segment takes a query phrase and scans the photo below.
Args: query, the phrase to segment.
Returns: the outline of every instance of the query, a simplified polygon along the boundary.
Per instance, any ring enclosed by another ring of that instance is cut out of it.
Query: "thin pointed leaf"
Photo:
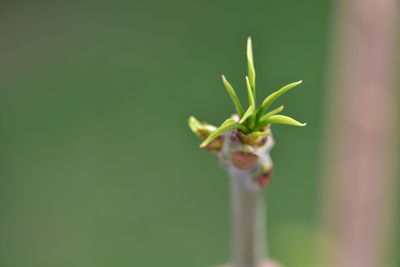
[[[252,41],[251,37],[248,37],[247,42],[247,59],[252,62],[253,62],[253,54],[252,45]]]
[[[307,124],[305,123],[301,123],[292,118],[282,115],[274,115],[263,121],[261,121],[262,126],[264,126],[268,124],[285,124],[297,126],[304,126]]]
[[[255,100],[254,96],[250,83],[248,76],[246,76],[246,83],[248,94],[249,105],[255,107]]]
[[[254,106],[249,106],[249,107],[241,118],[239,122],[240,123],[242,123],[246,121],[246,119],[252,115],[253,115],[253,114],[255,110]]]
[[[204,147],[206,146],[215,139],[224,133],[234,129],[239,129],[246,132],[247,130],[248,129],[244,126],[236,122],[232,119],[228,119],[225,121],[211,134],[201,143],[200,147]]]
[[[255,98],[254,93],[251,87],[250,82],[248,77],[246,75],[246,82],[248,93],[249,102],[249,106],[253,106],[255,111],[256,107]],[[255,126],[256,122],[256,114],[254,113],[250,115],[249,121],[247,126],[251,129]]]
[[[261,121],[265,120],[274,115],[279,113],[280,112],[284,109],[284,106],[283,105],[269,112],[260,118],[260,122]]]
[[[222,79],[223,83],[227,90],[234,104],[236,111],[240,117],[241,116],[243,115],[243,108],[237,95],[234,89],[230,83],[227,80],[224,75],[222,75]]]
[[[283,87],[277,91],[267,96],[263,102],[260,108],[258,115],[261,115],[277,98],[289,90],[298,85],[302,83],[302,81],[298,81],[287,85]]]
[[[256,75],[254,65],[253,53],[252,46],[252,42],[251,37],[248,37],[247,42],[247,55],[248,71],[248,75],[251,87],[252,87],[253,93],[255,96],[255,77]]]

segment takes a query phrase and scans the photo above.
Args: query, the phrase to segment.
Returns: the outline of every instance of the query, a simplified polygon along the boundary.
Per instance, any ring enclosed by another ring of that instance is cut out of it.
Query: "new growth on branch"
[[[200,147],[215,151],[222,149],[223,138],[220,137],[225,133],[236,129],[241,132],[241,142],[252,145],[259,144],[266,137],[270,135],[269,126],[272,124],[285,124],[297,126],[305,126],[307,123],[301,123],[290,117],[278,114],[284,109],[284,106],[268,111],[272,104],[282,95],[296,86],[302,83],[302,81],[295,82],[287,85],[266,97],[259,107],[256,104],[256,72],[254,66],[253,52],[251,38],[247,38],[247,63],[248,73],[246,77],[246,83],[248,99],[248,108],[245,110],[233,87],[228,81],[224,75],[222,75],[222,81],[234,105],[236,112],[232,117],[227,119],[218,127],[209,124],[204,122],[199,122],[193,115],[189,119],[189,126],[192,131],[203,140]]]
[[[236,113],[226,120],[218,127],[199,121],[192,115],[189,119],[189,128],[202,140],[201,147],[211,151],[217,155],[229,175],[230,180],[231,196],[232,226],[231,263],[230,267],[262,267],[265,258],[266,252],[264,229],[264,211],[261,190],[271,181],[273,165],[270,155],[274,142],[270,125],[275,124],[285,124],[297,126],[305,126],[305,123],[301,123],[290,117],[278,114],[284,109],[283,105],[270,111],[268,110],[275,101],[283,94],[301,83],[300,81],[289,84],[267,96],[258,107],[256,103],[256,74],[254,63],[251,38],[247,39],[247,53],[248,73],[245,78],[248,98],[248,106],[245,110],[233,87],[222,74],[222,81],[228,92],[234,105]]]

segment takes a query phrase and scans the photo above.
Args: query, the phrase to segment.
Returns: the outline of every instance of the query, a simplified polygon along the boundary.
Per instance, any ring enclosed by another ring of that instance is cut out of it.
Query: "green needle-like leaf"
[[[246,76],[246,82],[248,93],[249,102],[249,106],[253,106],[255,111],[256,107],[254,92],[251,87],[250,82],[248,76]],[[248,127],[251,129],[255,126],[256,120],[256,114],[254,113],[252,113],[249,119]]]
[[[265,120],[260,122],[260,126],[262,127],[268,124],[285,124],[297,126],[304,126],[307,124],[305,123],[301,123],[290,117],[282,115],[274,115]]]
[[[234,104],[236,111],[240,117],[241,116],[243,115],[243,108],[237,95],[234,89],[230,83],[227,80],[224,75],[222,75],[222,79],[223,83],[227,90]]]
[[[211,134],[201,143],[200,147],[204,147],[208,145],[211,142],[222,134],[231,130],[235,129],[239,129],[245,132],[249,131],[248,130],[246,127],[240,124],[233,120],[233,119],[230,118],[226,120]]]
[[[248,94],[249,105],[255,107],[255,101],[254,94],[252,90],[248,76],[246,76],[246,83]]]
[[[239,122],[240,123],[241,123],[245,122],[247,118],[248,118],[252,115],[253,115],[255,110],[254,106],[249,106],[249,107],[241,118]]]
[[[283,87],[282,88],[266,97],[261,106],[258,113],[259,117],[277,98],[289,90],[298,85],[302,83],[302,81],[298,81],[287,85]]]
[[[260,122],[261,121],[265,120],[272,116],[281,112],[284,108],[283,104],[282,106],[279,107],[269,112],[260,118]]]
[[[247,53],[248,71],[248,75],[251,87],[253,91],[254,96],[255,94],[255,77],[256,75],[254,65],[253,53],[252,46],[252,42],[251,37],[248,37],[247,44]]]

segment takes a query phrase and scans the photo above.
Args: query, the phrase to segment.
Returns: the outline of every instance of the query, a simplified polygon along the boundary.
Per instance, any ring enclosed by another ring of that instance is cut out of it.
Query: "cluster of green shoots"
[[[283,105],[271,111],[267,112],[268,108],[273,104],[276,99],[289,90],[302,83],[302,81],[295,82],[287,85],[266,97],[259,107],[256,106],[256,82],[255,84],[256,74],[254,64],[251,38],[249,37],[247,41],[247,52],[248,74],[246,77],[246,82],[248,98],[248,107],[245,111],[234,89],[223,74],[222,76],[222,80],[231,98],[239,119],[229,118],[222,123],[219,127],[215,127],[206,123],[202,123],[192,116],[189,119],[189,125],[193,132],[195,133],[204,140],[199,147],[205,147],[211,143],[214,140],[226,132],[237,129],[253,137],[263,137],[269,135],[269,131],[264,131],[270,124],[285,124],[297,126],[305,126],[307,123],[301,123],[290,117],[278,114],[284,109]]]

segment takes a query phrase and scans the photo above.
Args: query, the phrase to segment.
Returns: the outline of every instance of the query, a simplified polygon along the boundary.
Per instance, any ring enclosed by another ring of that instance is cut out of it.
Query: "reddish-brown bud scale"
[[[257,165],[259,158],[257,155],[250,153],[246,153],[238,151],[231,153],[231,160],[234,166],[239,169],[242,170],[249,170],[253,168]]]
[[[262,188],[267,186],[270,182],[272,178],[272,169],[259,175],[255,177],[255,181],[259,187],[260,186]]]

